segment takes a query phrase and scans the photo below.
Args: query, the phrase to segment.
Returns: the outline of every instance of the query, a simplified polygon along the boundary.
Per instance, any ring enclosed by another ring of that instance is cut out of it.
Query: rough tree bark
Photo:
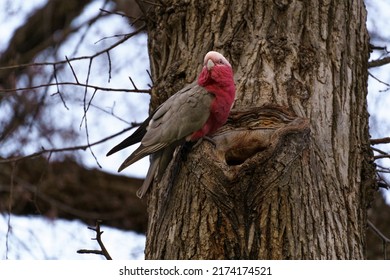
[[[249,1],[189,1],[167,0],[161,1],[147,11],[151,69],[154,82],[151,105],[152,109],[187,83],[192,82],[201,68],[202,57],[209,50],[221,51],[234,66],[237,91],[237,97],[232,115],[227,125],[215,134],[216,148],[206,141],[185,155],[178,153],[160,184],[154,187],[148,197],[149,222],[147,236],[146,259],[361,259],[365,257],[366,210],[369,191],[373,183],[374,171],[368,139],[368,115],[366,107],[368,44],[365,7],[362,0],[334,1]]]

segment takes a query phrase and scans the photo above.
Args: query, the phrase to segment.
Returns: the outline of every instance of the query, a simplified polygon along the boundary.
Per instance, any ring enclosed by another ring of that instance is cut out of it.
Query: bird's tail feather
[[[158,154],[153,157],[153,158],[146,177],[140,189],[136,193],[139,198],[142,198],[148,190],[153,181],[157,169],[160,163],[160,158],[161,160],[160,154]]]
[[[114,153],[123,149],[139,142],[141,142],[142,138],[143,138],[147,131],[147,127],[151,117],[150,115],[138,128],[135,132],[110,150],[106,155],[107,156],[108,156]]]
[[[164,149],[158,151],[151,156],[151,162],[146,178],[143,183],[141,187],[137,192],[137,197],[142,198],[147,191],[155,178],[159,182],[162,178],[171,160],[176,147],[176,144],[168,146]]]

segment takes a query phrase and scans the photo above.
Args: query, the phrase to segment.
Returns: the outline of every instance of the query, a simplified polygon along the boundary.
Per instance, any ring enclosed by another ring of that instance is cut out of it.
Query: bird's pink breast
[[[223,125],[225,124],[230,113],[231,108],[235,98],[235,87],[233,78],[233,74],[230,68],[228,69],[223,69],[229,71],[222,71],[218,73],[214,72],[211,78],[202,85],[207,91],[214,94],[215,98],[210,107],[210,115],[208,119],[202,128],[191,135],[191,140],[194,141],[202,137],[213,133]]]

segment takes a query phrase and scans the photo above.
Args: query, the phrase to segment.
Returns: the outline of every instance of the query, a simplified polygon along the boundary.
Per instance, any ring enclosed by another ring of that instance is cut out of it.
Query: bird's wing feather
[[[122,170],[133,163],[146,156],[156,152],[174,143],[179,142],[189,135],[198,130],[205,124],[210,114],[210,107],[214,98],[213,94],[209,93],[203,88],[194,83],[192,83],[178,92],[163,103],[134,133],[111,150],[108,155],[135,143],[141,141],[141,145],[123,162],[118,171]]]
[[[106,155],[107,156],[108,156],[132,145],[141,141],[147,131],[147,127],[152,116],[151,114],[137,129],[134,133],[125,139],[117,145],[110,150]]]
[[[162,148],[166,146],[163,144],[157,144],[153,146],[147,147],[146,147],[141,144],[126,160],[122,163],[118,170],[118,172],[119,172],[130,165],[139,160],[147,155],[149,155],[158,151],[162,149]]]
[[[194,132],[200,129],[206,122],[209,117],[211,104],[214,98],[213,94],[209,93],[204,89],[196,84],[191,84],[167,100],[156,112],[151,119],[147,128],[147,131],[141,142],[146,147],[152,146],[158,143],[163,143],[169,145],[184,138]]]

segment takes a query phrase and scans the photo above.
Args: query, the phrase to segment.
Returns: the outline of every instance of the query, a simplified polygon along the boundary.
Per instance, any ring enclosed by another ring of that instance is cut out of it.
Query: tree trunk
[[[151,107],[155,107],[186,84],[192,82],[200,71],[204,54],[210,50],[221,51],[233,65],[237,90],[234,110],[227,124],[214,135],[216,147],[206,141],[187,153],[183,148],[176,155],[161,182],[154,185],[148,197],[148,226],[146,252],[146,259],[361,259],[365,257],[366,210],[369,191],[373,182],[374,172],[369,144],[368,119],[366,104],[367,82],[368,38],[366,27],[366,11],[362,0],[334,1],[248,1],[191,1],[165,0],[148,10],[149,53],[154,84]]]

